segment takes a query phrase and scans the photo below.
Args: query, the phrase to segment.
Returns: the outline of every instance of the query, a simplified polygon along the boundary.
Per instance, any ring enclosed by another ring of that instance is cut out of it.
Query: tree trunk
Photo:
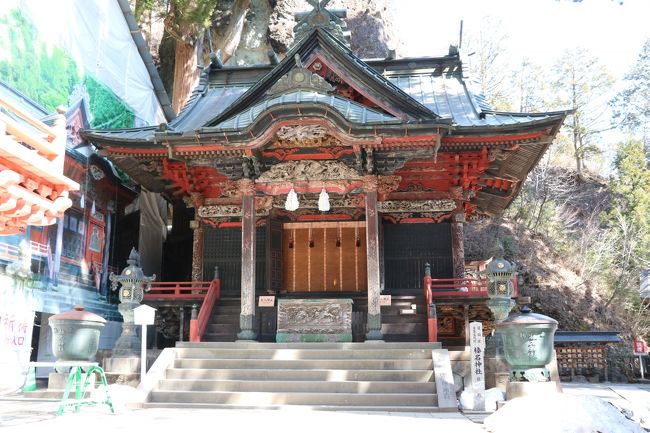
[[[221,50],[221,60],[225,63],[233,56],[240,42],[246,16],[250,8],[251,0],[236,0],[233,8],[233,12],[224,35],[216,44],[216,48]]]
[[[186,103],[198,77],[196,45],[176,41],[173,92],[172,107],[176,113],[180,112]]]

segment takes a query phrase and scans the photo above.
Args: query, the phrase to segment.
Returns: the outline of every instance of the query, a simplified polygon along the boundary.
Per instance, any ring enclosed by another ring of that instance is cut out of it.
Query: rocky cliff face
[[[311,10],[311,6],[304,0],[252,0],[240,43],[235,55],[227,64],[234,65],[268,64],[267,51],[271,49],[281,56],[287,51],[293,42],[293,27],[297,24],[294,13]],[[327,5],[327,9],[344,9],[348,12],[346,20],[351,34],[351,47],[355,54],[362,58],[387,57],[389,49],[396,47],[397,43],[392,21],[388,0],[333,0]],[[220,1],[213,22],[213,39],[218,39],[228,24],[233,0]]]

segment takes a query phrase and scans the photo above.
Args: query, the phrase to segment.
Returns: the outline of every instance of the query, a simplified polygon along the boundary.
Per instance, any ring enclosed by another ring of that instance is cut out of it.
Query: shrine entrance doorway
[[[367,292],[367,270],[366,227],[364,221],[351,222],[331,222],[287,223],[283,225],[282,249],[283,265],[283,285],[286,292]]]

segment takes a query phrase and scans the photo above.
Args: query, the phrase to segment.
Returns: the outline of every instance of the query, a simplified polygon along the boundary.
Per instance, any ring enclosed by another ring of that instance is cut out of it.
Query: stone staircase
[[[237,338],[236,334],[240,331],[240,322],[241,300],[238,298],[221,299],[215,303],[210,321],[202,338],[203,342],[234,342]]]
[[[426,342],[428,339],[426,302],[423,296],[397,296],[393,295],[391,305],[381,307],[382,331],[385,341],[390,342]]]
[[[392,306],[381,306],[382,320],[382,331],[386,342],[427,342],[427,327],[426,304],[423,296],[392,296]],[[240,298],[225,298],[216,301],[210,321],[202,338],[203,342],[235,342],[239,331]],[[256,331],[262,341],[275,341],[276,319],[275,309],[261,309],[257,307],[256,312]],[[353,325],[354,341],[363,341],[366,331],[365,327],[367,303],[365,296],[354,300]],[[413,314],[404,314],[410,312]]]
[[[441,348],[438,343],[268,343],[247,342],[227,343],[181,343],[174,348],[176,358],[165,372],[164,376],[152,390],[144,407],[203,408],[262,408],[267,409],[295,406],[317,410],[390,411],[439,411],[432,362],[432,349]]]

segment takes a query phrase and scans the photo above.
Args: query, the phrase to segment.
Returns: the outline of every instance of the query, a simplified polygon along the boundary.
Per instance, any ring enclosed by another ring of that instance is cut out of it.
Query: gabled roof
[[[306,62],[313,56],[318,55],[325,61],[333,64],[343,79],[349,82],[356,88],[368,92],[370,98],[377,98],[381,107],[386,111],[399,117],[406,123],[417,123],[429,120],[434,120],[440,117],[419,102],[408,95],[378,72],[371,68],[352,53],[350,49],[335,38],[326,29],[316,28],[287,53],[284,59],[259,81],[249,89],[228,108],[209,121],[203,126],[215,126],[265,99],[267,93],[284,75],[288,74],[295,65],[295,56],[297,55]]]
[[[401,123],[399,119],[393,116],[385,114],[379,111],[371,109],[363,105],[342,97],[306,90],[297,90],[285,93],[262,101],[242,112],[216,125],[213,130],[236,130],[245,128],[252,124],[263,112],[271,107],[283,104],[307,102],[329,106],[337,111],[350,122],[368,124]]]

